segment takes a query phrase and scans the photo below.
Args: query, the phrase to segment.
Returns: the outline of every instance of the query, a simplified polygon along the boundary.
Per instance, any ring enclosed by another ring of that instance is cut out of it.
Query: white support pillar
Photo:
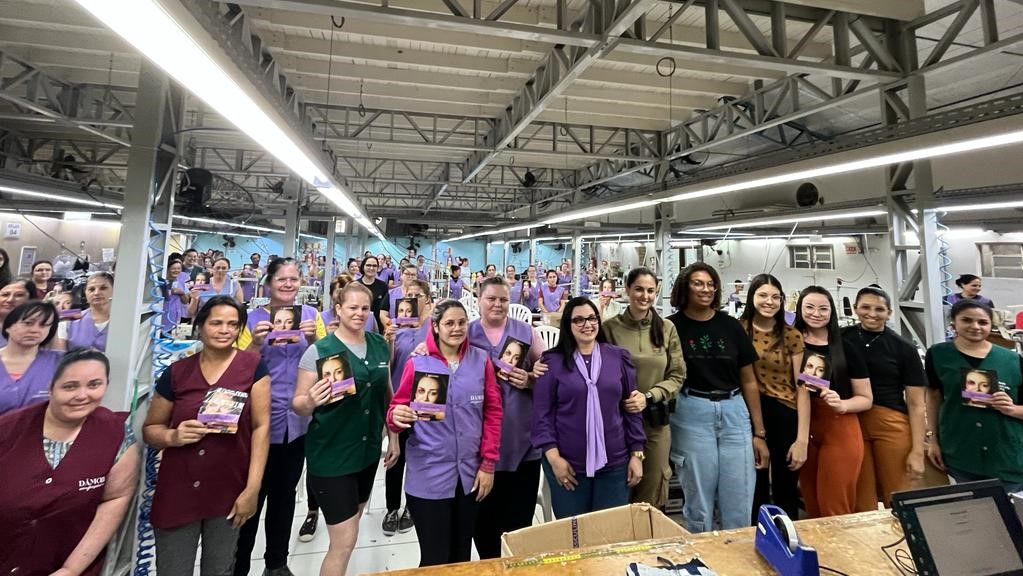
[[[142,336],[149,328],[140,324],[147,292],[149,247],[152,240],[156,249],[165,248],[167,231],[151,232],[149,224],[154,199],[160,198],[158,217],[164,228],[169,228],[171,206],[177,163],[178,128],[184,108],[184,93],[178,85],[172,84],[161,70],[143,59],[139,69],[138,101],[147,103],[136,110],[127,174],[117,254],[117,266],[106,351],[111,363],[109,386],[104,397],[104,405],[115,410],[126,410],[134,403],[136,377],[141,372],[146,380],[152,374],[147,370],[140,370],[146,341]]]
[[[322,300],[329,308],[331,300],[330,286],[334,277],[334,256],[336,241],[336,228],[337,218],[333,217],[328,222],[327,231],[325,268],[323,278],[323,296]]]
[[[571,291],[572,295],[578,296],[582,296],[580,285],[580,272],[582,245],[581,235],[579,231],[574,231],[572,241],[573,258],[572,269]]]
[[[285,230],[282,242],[283,246],[283,252],[282,256],[286,258],[295,258],[297,257],[301,195],[301,182],[296,178],[291,176],[286,179],[284,187],[285,193],[288,197],[294,198],[294,201],[287,205],[285,215]]]
[[[661,279],[660,288],[661,303],[660,310],[664,315],[671,314],[670,301],[670,296],[673,285],[679,270],[679,265],[676,251],[673,251],[670,245],[671,225],[673,205],[658,205],[655,212],[657,216],[654,226],[655,233],[654,238],[654,247],[657,255],[658,269],[658,274]]]

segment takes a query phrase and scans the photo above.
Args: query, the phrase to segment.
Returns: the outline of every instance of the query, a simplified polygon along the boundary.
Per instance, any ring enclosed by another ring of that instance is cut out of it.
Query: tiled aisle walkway
[[[415,530],[389,537],[383,536],[381,524],[385,512],[384,469],[382,463],[376,477],[368,508],[361,521],[358,542],[349,567],[349,574],[358,574],[416,567],[419,562],[419,552]],[[293,536],[289,566],[296,576],[317,576],[322,559],[328,547],[328,535],[322,517],[313,541],[306,543],[299,542],[297,538],[299,528],[306,515],[306,507],[304,501],[297,503],[292,532]],[[250,576],[261,576],[263,569],[264,532],[261,525],[253,553]],[[540,522],[539,508],[537,508],[536,524]],[[478,559],[474,549],[472,559]]]

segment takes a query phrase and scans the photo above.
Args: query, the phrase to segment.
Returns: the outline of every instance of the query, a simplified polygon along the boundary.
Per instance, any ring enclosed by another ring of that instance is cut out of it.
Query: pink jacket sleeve
[[[393,417],[393,410],[396,405],[409,405],[412,398],[412,389],[415,369],[411,358],[404,366],[398,389],[393,396],[386,415],[386,424],[389,430],[395,433],[399,433],[406,429],[397,426],[394,422]]]
[[[480,470],[489,473],[493,473],[500,456],[499,452],[503,412],[503,403],[501,395],[501,390],[497,382],[495,371],[490,359],[488,357],[485,366],[483,417],[483,426],[481,444],[481,453],[482,459]],[[403,376],[402,386],[406,385]]]

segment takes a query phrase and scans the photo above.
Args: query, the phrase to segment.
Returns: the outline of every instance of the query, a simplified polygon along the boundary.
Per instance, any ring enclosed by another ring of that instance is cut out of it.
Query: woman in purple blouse
[[[537,381],[534,391],[533,420],[531,442],[544,452],[543,470],[551,489],[552,508],[556,517],[562,518],[627,504],[629,500],[629,489],[642,480],[645,437],[641,413],[627,413],[624,403],[636,388],[635,369],[627,350],[607,343],[601,328],[600,314],[593,302],[584,296],[568,300],[561,321],[561,337],[558,345],[543,356],[549,370]]]

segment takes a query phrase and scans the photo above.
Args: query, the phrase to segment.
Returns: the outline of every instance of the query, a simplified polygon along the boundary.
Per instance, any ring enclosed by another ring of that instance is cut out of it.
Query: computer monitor
[[[893,511],[902,525],[906,540],[920,576],[1023,576],[1023,526],[1001,483],[995,479],[962,484],[893,493],[892,498]]]

